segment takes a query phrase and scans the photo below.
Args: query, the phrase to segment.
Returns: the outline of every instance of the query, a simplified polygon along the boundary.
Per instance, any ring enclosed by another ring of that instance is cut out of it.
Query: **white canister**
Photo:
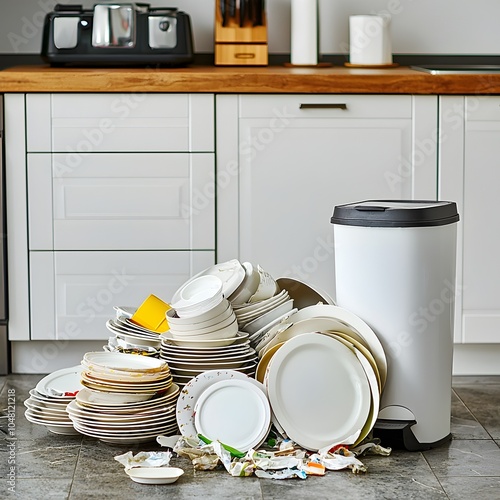
[[[373,15],[356,15],[349,18],[350,43],[350,63],[358,65],[384,65],[392,63],[392,49],[389,31],[390,19],[391,18]]]
[[[291,65],[317,65],[318,61],[318,7],[317,0],[291,0]]]

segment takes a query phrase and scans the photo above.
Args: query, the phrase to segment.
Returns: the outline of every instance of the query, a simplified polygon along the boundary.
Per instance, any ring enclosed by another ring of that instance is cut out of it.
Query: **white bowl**
[[[213,330],[209,332],[199,333],[194,333],[190,335],[182,334],[178,334],[174,331],[170,330],[170,334],[174,340],[216,340],[223,339],[232,338],[236,336],[238,332],[238,324],[235,316],[232,322],[221,328]]]
[[[176,310],[172,308],[166,314],[167,321],[171,326],[172,324],[179,325],[189,325],[201,323],[208,321],[214,318],[224,312],[229,306],[229,302],[223,298],[220,303],[219,303],[211,309],[202,313],[198,315],[187,318],[178,316]]]
[[[250,298],[256,292],[260,282],[260,276],[257,268],[253,266],[250,262],[245,262],[241,264],[245,269],[245,278],[236,290],[227,299],[233,304],[242,304],[247,302]]]
[[[175,326],[171,325],[170,330],[173,336],[184,337],[191,337],[203,335],[208,334],[222,330],[229,326],[236,321],[236,317],[233,311],[231,311],[231,314],[220,322],[205,328],[200,328],[192,327],[191,329],[183,330],[178,330]]]
[[[207,320],[199,322],[194,318],[179,318],[175,317],[173,321],[167,314],[167,320],[169,323],[170,329],[180,332],[187,332],[211,327],[220,323],[233,315],[234,312],[228,301],[225,298],[223,303],[227,306],[222,313],[218,314]],[[171,316],[175,315],[175,310],[172,310]],[[217,306],[212,311],[221,309]]]
[[[222,288],[222,281],[217,276],[209,275],[203,275],[187,283],[179,292],[180,299],[171,306],[176,312],[179,317],[187,318],[196,316],[210,310],[220,303],[223,299]]]
[[[252,303],[257,302],[268,299],[272,297],[278,293],[280,289],[273,277],[266,271],[259,266],[257,266],[259,277],[259,284],[254,294],[249,298],[248,302]]]
[[[143,484],[167,484],[175,482],[184,472],[182,469],[174,467],[136,467],[131,469],[125,470],[126,474],[128,474],[133,481]]]

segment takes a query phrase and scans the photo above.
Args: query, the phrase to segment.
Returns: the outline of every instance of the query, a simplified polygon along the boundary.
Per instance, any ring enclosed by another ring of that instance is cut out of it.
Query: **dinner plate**
[[[249,380],[265,394],[266,394],[265,388],[261,383],[245,374],[235,370],[209,370],[203,372],[198,375],[187,380],[180,394],[176,404],[176,416],[179,429],[182,435],[188,437],[196,437],[198,433],[195,424],[195,405],[202,393],[213,384],[223,380]]]
[[[285,343],[281,342],[268,350],[260,360],[257,365],[256,370],[255,377],[259,382],[264,383],[264,377],[269,364],[271,362],[272,358],[277,350]]]
[[[77,395],[76,400],[79,406],[86,409],[93,409],[102,412],[114,413],[118,412],[123,413],[139,412],[149,408],[166,405],[173,399],[177,398],[179,391],[179,386],[174,383],[167,391],[165,394],[160,395],[156,395],[152,398],[147,400],[130,403],[123,403],[107,398],[98,403],[94,399],[91,389],[82,389]]]
[[[171,360],[196,359],[201,360],[207,358],[217,358],[221,359],[230,357],[246,355],[251,353],[256,354],[255,350],[248,345],[246,345],[230,350],[219,350],[199,351],[194,349],[179,351],[181,350],[162,349],[161,354],[167,361]]]
[[[292,338],[277,350],[267,372],[267,385],[269,400],[277,419],[288,436],[300,446],[309,450],[317,450],[337,444],[351,444],[357,439],[369,416],[371,401],[370,386],[364,371],[357,357],[348,347],[328,336],[315,333],[305,333]]]
[[[329,335],[339,340],[343,339],[347,342],[351,344],[359,351],[360,351],[370,364],[374,372],[377,381],[377,385],[379,394],[381,394],[383,389],[382,383],[378,367],[374,358],[369,349],[368,349],[354,338],[347,334],[340,332],[330,331],[326,331],[321,333]]]
[[[267,435],[271,422],[271,409],[265,393],[258,387],[248,380],[230,379],[232,380],[222,380],[211,385],[201,394],[195,406],[195,425],[197,432],[212,440],[218,440],[240,451],[245,452],[260,445]]]
[[[93,365],[109,371],[140,372],[149,373],[167,371],[169,367],[165,361],[154,358],[131,354],[117,353],[111,353],[98,351],[96,352],[86,352],[83,358],[82,364],[92,369]]]
[[[385,385],[387,377],[387,359],[382,345],[375,332],[369,326],[366,322],[353,313],[338,306],[322,304],[321,305],[311,306],[301,309],[288,319],[292,322],[313,317],[327,317],[338,320],[340,324],[331,329],[349,334],[356,333],[364,340],[377,363],[383,387]]]
[[[218,339],[212,340],[190,339],[186,339],[172,338],[171,334],[168,331],[163,334],[163,336],[169,343],[174,344],[179,346],[192,347],[215,347],[228,346],[240,340],[248,338],[248,333],[243,332],[239,332],[236,336],[229,338]]]
[[[163,434],[168,434],[176,431],[178,425],[174,424],[152,432],[145,433],[140,431],[135,433],[126,432],[121,435],[116,435],[98,431],[96,432],[78,424],[74,423],[74,428],[82,434],[92,437],[98,438],[100,440],[112,444],[136,444],[143,443],[155,440],[158,435]]]
[[[73,367],[57,370],[41,379],[37,384],[35,388],[36,391],[44,396],[56,399],[70,397],[83,388],[80,382],[80,375],[82,370],[82,366],[75,366]]]
[[[197,346],[183,346],[174,344],[166,340],[162,342],[161,351],[159,352],[168,351],[178,353],[195,352],[199,354],[217,352],[228,352],[248,348],[250,344],[247,333],[246,336],[238,336],[232,344],[225,346],[205,346],[201,347]]]
[[[269,324],[265,326],[259,330],[249,338],[251,345],[255,346],[259,344],[261,341],[272,328],[282,323],[286,323],[287,319],[295,312],[297,312],[296,308],[289,311],[281,316],[277,318]]]
[[[180,298],[180,291],[189,283],[199,277],[205,275],[210,275],[217,276],[222,282],[222,292],[225,298],[229,297],[243,281],[245,277],[245,269],[237,259],[233,259],[228,261],[211,266],[195,275],[182,285],[174,294],[170,303],[175,304]]]

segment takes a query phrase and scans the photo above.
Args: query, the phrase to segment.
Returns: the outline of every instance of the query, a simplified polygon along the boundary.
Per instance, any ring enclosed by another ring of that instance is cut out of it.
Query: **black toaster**
[[[194,56],[191,24],[189,15],[174,8],[151,8],[149,3],[111,3],[107,4],[95,4],[92,9],[83,9],[81,5],[56,4],[54,10],[46,15],[44,25],[41,56],[45,62],[55,65],[183,65],[192,62]]]

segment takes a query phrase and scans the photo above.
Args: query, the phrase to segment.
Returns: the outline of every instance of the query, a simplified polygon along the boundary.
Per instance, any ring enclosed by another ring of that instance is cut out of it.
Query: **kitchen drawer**
[[[27,152],[53,152],[72,153],[75,163],[88,154],[100,152],[185,151],[214,151],[214,99],[212,94],[163,94],[130,93],[126,94],[27,94]]]
[[[286,127],[289,120],[296,118],[374,118],[378,119],[387,118],[412,118],[412,97],[408,95],[320,95],[309,94],[307,95],[244,95],[239,97],[239,118],[270,118],[269,128],[273,130],[275,128],[282,129]]]
[[[94,154],[83,157],[79,163],[72,163],[72,155],[31,153],[28,157],[29,250],[158,250],[215,249],[215,202],[213,192],[214,153],[162,153]]]
[[[500,96],[467,96],[465,99],[465,110],[467,121],[500,121]],[[455,115],[455,120],[462,118],[457,112]]]
[[[119,305],[137,307],[151,292],[168,302],[179,287],[193,275],[214,264],[215,255],[213,251],[197,252],[171,252],[124,251],[120,252],[30,252],[31,340],[53,339],[62,340],[106,340],[111,334],[105,326],[107,320],[115,316],[114,306]]]

